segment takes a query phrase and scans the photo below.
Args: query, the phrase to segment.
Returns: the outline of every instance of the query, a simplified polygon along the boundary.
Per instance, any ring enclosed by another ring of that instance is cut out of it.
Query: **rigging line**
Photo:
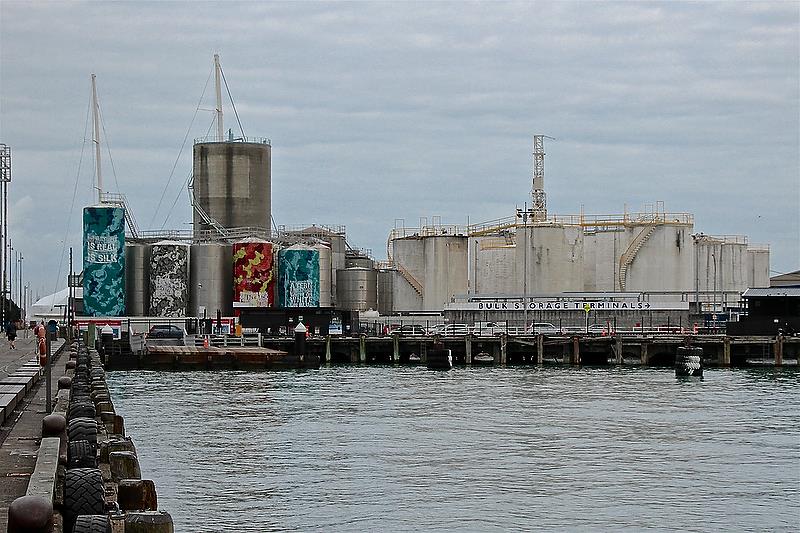
[[[177,156],[172,168],[167,182],[163,190],[160,198],[151,220],[150,227],[153,227],[160,208],[172,179],[178,163],[184,149],[195,120],[200,109],[201,104],[213,72],[213,67],[210,71],[204,86],[203,90],[184,138],[178,156]]]
[[[189,181],[193,175],[193,169],[187,177],[182,187],[178,189],[178,193],[176,196],[170,209],[166,215],[165,219],[160,229],[163,230],[169,220],[171,216],[174,212],[174,208],[179,198],[181,193],[188,185]],[[207,130],[205,138],[208,138],[213,127],[216,121],[216,117],[212,118],[212,119],[208,129]],[[195,208],[192,206],[192,210]]]
[[[104,121],[103,114],[99,112],[99,102],[98,104],[98,112],[102,126],[103,130],[103,134],[105,138],[107,151],[111,165],[112,171],[117,189],[118,193],[122,194],[122,190],[118,182],[113,158],[111,154],[109,140],[107,135]]]
[[[236,119],[242,133],[242,138],[246,137],[246,136],[239,118],[238,112],[237,112],[234,101],[228,86],[222,67],[220,65],[220,70],[226,89],[228,95],[232,105]]]
[[[61,276],[61,270],[63,263],[67,246],[67,240],[69,235],[71,220],[77,195],[78,186],[82,164],[83,157],[86,145],[86,137],[88,129],[90,111],[91,109],[91,98],[90,102],[87,106],[87,110],[84,133],[73,192],[72,200],[67,220],[65,235],[59,260],[59,264],[57,272],[53,294],[55,294],[58,290],[59,280]]]
[[[169,216],[173,213],[178,200],[180,198],[181,194],[187,186],[189,181],[192,177],[194,173],[189,173],[184,183],[183,187],[179,188],[178,193],[175,198],[171,206],[168,214],[161,228],[162,231],[166,225],[167,221],[169,220]]]

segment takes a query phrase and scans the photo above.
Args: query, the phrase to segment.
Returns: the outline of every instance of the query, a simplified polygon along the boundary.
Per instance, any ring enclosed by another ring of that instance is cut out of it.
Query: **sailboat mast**
[[[103,190],[101,164],[100,136],[99,132],[100,128],[99,119],[99,109],[97,100],[96,85],[96,78],[95,74],[91,74],[92,90],[92,101],[93,119],[94,137],[93,141],[95,146],[96,170],[96,175],[98,195],[98,203],[102,203],[103,199]]]
[[[223,110],[222,109],[221,76],[221,69],[219,61],[219,55],[215,53],[214,57],[215,71],[216,93],[217,136],[217,142],[224,142]]]

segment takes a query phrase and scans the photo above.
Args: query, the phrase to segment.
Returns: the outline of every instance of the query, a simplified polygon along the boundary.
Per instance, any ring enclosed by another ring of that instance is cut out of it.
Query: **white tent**
[[[69,289],[65,288],[53,294],[44,297],[32,304],[29,316],[31,320],[41,320],[58,319],[64,316],[69,297]],[[83,289],[79,287],[74,289],[74,298],[81,299]]]

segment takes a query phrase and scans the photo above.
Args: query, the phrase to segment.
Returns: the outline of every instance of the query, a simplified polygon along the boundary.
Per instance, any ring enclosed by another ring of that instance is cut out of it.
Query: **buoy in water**
[[[427,356],[427,366],[429,369],[448,370],[452,368],[452,360],[451,349],[433,349],[428,351]]]
[[[694,377],[703,377],[703,372],[702,359],[703,349],[699,347],[683,346],[678,347],[675,362],[675,373],[676,377],[683,377],[687,376]]]

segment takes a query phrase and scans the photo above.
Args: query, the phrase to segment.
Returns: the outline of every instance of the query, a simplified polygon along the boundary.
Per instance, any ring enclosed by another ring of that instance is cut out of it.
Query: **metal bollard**
[[[49,533],[53,531],[53,522],[54,512],[52,504],[45,499],[39,496],[24,496],[14,500],[8,508],[8,533]]]

